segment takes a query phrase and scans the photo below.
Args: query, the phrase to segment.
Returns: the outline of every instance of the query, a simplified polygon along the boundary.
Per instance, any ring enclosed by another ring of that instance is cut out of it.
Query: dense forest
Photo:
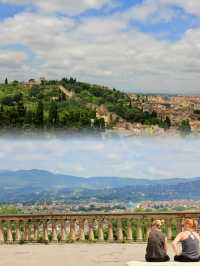
[[[106,106],[109,112],[115,113],[119,117],[129,122],[137,122],[148,125],[158,125],[161,127],[169,127],[169,121],[162,121],[158,118],[156,113],[144,112],[132,104],[128,94],[115,89],[111,89],[101,86],[79,82],[73,78],[64,78],[60,81],[54,80],[42,80],[39,84],[29,81],[30,83],[23,83],[16,81],[9,83],[6,78],[5,83],[0,85],[0,130],[7,130],[14,129],[18,130],[22,129],[27,131],[40,130],[63,129],[61,130],[72,131],[88,130],[95,131],[104,130],[106,126],[112,128],[113,124],[106,125],[104,118],[97,117],[95,109],[102,105]],[[68,97],[60,88],[62,85],[72,96]]]

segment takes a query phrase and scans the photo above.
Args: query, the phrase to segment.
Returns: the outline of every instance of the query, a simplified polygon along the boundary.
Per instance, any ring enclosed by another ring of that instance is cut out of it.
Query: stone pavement
[[[157,263],[159,262],[152,263],[137,261],[133,261],[128,263],[127,262],[126,266],[182,266],[186,264],[188,265],[188,264],[188,263],[183,263],[171,261],[169,262]],[[197,263],[189,263],[189,264],[190,265],[194,266],[198,266],[200,265],[199,262],[195,262]]]
[[[125,266],[127,262],[132,261],[140,261],[133,265],[144,266],[143,262],[144,258],[146,244],[77,244],[55,245],[33,245],[6,245],[0,246],[0,266],[101,266]],[[172,254],[171,249],[169,254]],[[156,266],[161,266],[157,264],[156,264]],[[164,264],[167,265],[168,263]]]

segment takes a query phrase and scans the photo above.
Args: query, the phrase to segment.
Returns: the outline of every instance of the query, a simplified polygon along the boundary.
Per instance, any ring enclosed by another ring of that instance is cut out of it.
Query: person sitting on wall
[[[184,262],[195,262],[200,261],[200,249],[199,247],[200,243],[200,239],[199,235],[196,231],[195,233],[196,226],[195,222],[191,219],[186,219],[183,224],[184,228],[183,232],[179,233],[174,241],[172,245],[175,253],[174,261]],[[179,242],[182,246],[182,250],[181,254],[178,252],[179,248],[178,250]]]
[[[149,234],[147,246],[146,251],[146,255],[145,257],[147,262],[165,262],[170,260],[169,256],[167,254],[167,240],[165,236],[161,231],[162,223],[160,220],[155,220],[152,224],[151,230]]]

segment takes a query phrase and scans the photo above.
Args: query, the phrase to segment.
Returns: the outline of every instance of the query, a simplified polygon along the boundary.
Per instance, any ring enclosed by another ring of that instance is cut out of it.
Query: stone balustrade
[[[200,212],[170,212],[168,213],[99,213],[71,214],[28,215],[0,216],[0,244],[25,243],[63,243],[79,241],[102,242],[143,242],[147,240],[152,221],[155,219],[159,219],[163,220],[163,231],[166,233],[168,240],[172,240],[175,235],[182,230],[182,221],[186,218],[192,218],[199,221],[200,216]]]

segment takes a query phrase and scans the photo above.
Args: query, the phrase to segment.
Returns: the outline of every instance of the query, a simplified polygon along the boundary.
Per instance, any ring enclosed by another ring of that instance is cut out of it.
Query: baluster
[[[148,226],[146,233],[146,241],[148,241],[149,236],[151,229],[152,228]]]
[[[12,227],[12,222],[10,221],[8,222],[7,237],[7,242],[9,243],[13,243]]]
[[[21,235],[20,226],[20,222],[16,222],[16,235],[15,239],[16,243],[19,243],[21,240]]]
[[[143,240],[143,234],[142,229],[141,220],[138,220],[137,225],[137,242],[142,242]]]
[[[57,243],[58,241],[57,234],[56,225],[56,221],[52,221],[52,242]]]
[[[122,225],[122,221],[120,220],[118,220],[117,225],[117,237],[118,241],[123,241],[123,234]]]
[[[151,229],[151,221],[148,221],[147,224],[146,235],[145,239],[146,237],[146,241],[148,241],[149,236]]]
[[[25,224],[25,228],[24,231],[25,229],[24,234],[24,241],[27,242],[29,241],[30,235],[29,237],[30,232],[29,229],[29,224],[27,221]]]
[[[39,240],[39,226],[38,222],[34,222],[33,227],[33,240],[36,244]]]
[[[82,219],[79,223],[79,237],[81,241],[84,241],[85,239],[85,229],[84,231],[85,227],[85,221],[83,220]]]
[[[65,222],[63,219],[61,222],[61,242],[65,242],[66,240],[65,226]]]
[[[128,229],[127,236],[127,240],[132,241],[133,240],[132,229],[132,225],[131,221],[128,221],[128,226],[127,231]]]
[[[114,239],[113,234],[113,228],[112,221],[111,219],[108,223],[108,240],[109,242],[113,242]]]
[[[4,244],[5,240],[4,239],[4,235],[3,224],[4,223],[0,222],[0,244]]]
[[[43,223],[43,239],[45,243],[48,243],[49,242],[48,233],[48,223],[49,222],[45,221]]]
[[[172,227],[171,220],[167,220],[167,238],[168,240],[172,240]]]
[[[182,232],[182,227],[183,219],[181,218],[177,218],[176,220],[177,234],[181,232]]]
[[[71,220],[73,221],[70,221],[70,240],[72,241],[76,241],[75,226],[76,221],[75,220]]]
[[[98,240],[100,241],[104,241],[104,237],[103,226],[103,221],[99,221],[98,226]]]
[[[89,239],[90,241],[94,241],[94,234],[93,221],[91,221],[93,220],[89,221]]]
[[[65,223],[65,230],[66,240],[70,240],[70,223],[71,222],[67,221]]]
[[[29,224],[29,242],[32,242],[34,238],[34,227],[32,221],[30,221]]]

